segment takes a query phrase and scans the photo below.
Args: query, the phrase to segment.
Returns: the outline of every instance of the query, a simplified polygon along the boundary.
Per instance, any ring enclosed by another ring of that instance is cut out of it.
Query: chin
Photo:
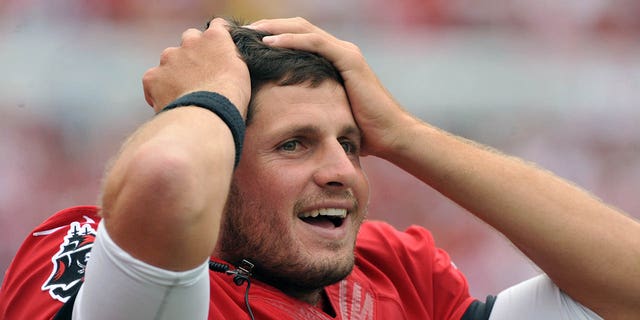
[[[340,281],[347,277],[353,269],[355,259],[353,253],[338,258],[328,259],[318,258],[317,256],[313,257],[313,261],[301,261],[297,263],[282,263],[276,268],[259,266],[256,270],[255,277],[260,280],[273,286],[285,292],[292,294],[296,292],[302,293],[313,292]]]

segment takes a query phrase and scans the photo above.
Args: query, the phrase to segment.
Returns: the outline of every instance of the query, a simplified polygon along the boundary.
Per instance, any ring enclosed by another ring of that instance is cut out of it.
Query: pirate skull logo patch
[[[83,281],[86,263],[90,257],[90,252],[97,232],[87,223],[72,222],[63,242],[60,246],[60,250],[52,257],[53,269],[51,274],[42,287],[43,292],[48,290],[52,297],[64,303],[74,294],[78,291]]]

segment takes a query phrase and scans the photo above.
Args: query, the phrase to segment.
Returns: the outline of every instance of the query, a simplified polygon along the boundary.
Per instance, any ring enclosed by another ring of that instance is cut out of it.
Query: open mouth
[[[337,209],[331,208],[329,209],[320,209],[307,212],[300,214],[299,218],[306,223],[319,227],[326,228],[337,228],[343,225],[345,219],[347,214],[347,209]]]
[[[327,228],[331,228],[331,227],[335,228],[339,227],[343,224],[344,220],[343,218],[329,217],[318,217],[314,218],[302,218],[300,219],[306,223],[317,226]]]

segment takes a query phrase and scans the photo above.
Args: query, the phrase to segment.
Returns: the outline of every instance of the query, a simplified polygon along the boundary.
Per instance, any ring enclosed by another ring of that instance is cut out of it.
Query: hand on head
[[[290,18],[288,19],[268,19],[255,22],[247,27],[267,32],[274,35],[262,38],[264,42],[272,46],[302,50],[316,53],[328,59],[338,70],[342,76],[353,114],[363,134],[362,149],[362,155],[370,154],[383,157],[397,147],[399,130],[405,130],[409,126],[420,122],[402,109],[394,100],[389,92],[385,89],[367,63],[359,48],[354,44],[337,38],[302,18]]]
[[[170,102],[187,93],[197,91],[212,91],[224,95],[232,101],[244,116],[251,94],[249,73],[246,65],[238,55],[235,44],[226,28],[226,21],[218,18],[211,22],[208,29],[203,32],[196,29],[188,29],[182,35],[182,41],[180,46],[167,48],[162,53],[159,66],[149,69],[142,78],[146,101],[158,112]]]
[[[291,18],[287,19],[273,19],[257,21],[245,27],[273,34],[263,38],[264,43],[274,47],[288,48],[316,53],[330,61],[340,73],[357,123],[362,131],[362,155],[372,154],[384,158],[399,145],[399,134],[409,126],[419,122],[399,106],[380,82],[365,60],[359,48],[352,43],[337,38],[302,18]],[[145,95],[148,103],[158,112],[167,104],[186,93],[202,90],[217,92],[226,96],[246,115],[246,110],[251,94],[249,73],[246,65],[239,56],[235,45],[226,27],[227,23],[222,19],[214,19],[207,30],[203,32],[191,28],[183,33],[181,46],[168,48],[162,53],[160,65],[147,71],[143,80]]]

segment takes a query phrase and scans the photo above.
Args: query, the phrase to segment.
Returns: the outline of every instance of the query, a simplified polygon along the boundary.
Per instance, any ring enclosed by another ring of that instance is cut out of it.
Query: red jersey
[[[249,303],[256,319],[343,319],[381,320],[396,319],[460,319],[473,300],[469,294],[467,282],[461,272],[456,269],[445,252],[435,247],[433,239],[428,231],[420,227],[411,227],[404,232],[397,231],[389,225],[381,222],[365,222],[362,226],[356,242],[356,262],[353,272],[343,280],[326,288],[325,293],[336,314],[335,318],[331,317],[318,308],[288,296],[275,288],[253,279],[249,291]],[[20,248],[5,276],[0,293],[0,319],[51,319],[64,304],[76,293],[83,281],[84,267],[89,259],[99,220],[98,207],[86,206],[66,209],[53,215],[31,233]],[[209,319],[248,319],[247,308],[244,300],[246,285],[237,286],[230,275],[210,271],[211,293]]]

